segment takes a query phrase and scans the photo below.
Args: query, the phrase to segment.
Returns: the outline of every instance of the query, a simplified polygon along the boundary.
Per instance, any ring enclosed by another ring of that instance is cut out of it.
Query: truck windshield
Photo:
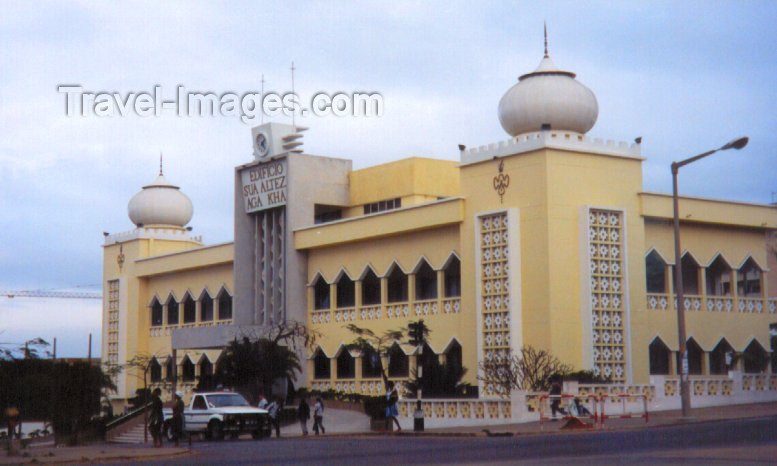
[[[242,395],[236,394],[218,394],[214,395],[207,395],[208,403],[215,407],[221,407],[244,406],[249,406],[249,404]]]

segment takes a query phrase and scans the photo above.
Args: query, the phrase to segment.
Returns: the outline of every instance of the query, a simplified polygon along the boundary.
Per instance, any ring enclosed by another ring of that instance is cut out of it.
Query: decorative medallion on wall
[[[493,187],[500,197],[500,203],[504,202],[503,201],[503,196],[508,188],[510,183],[510,178],[508,174],[504,174],[504,163],[501,159],[498,168],[498,175],[493,178]]]
[[[125,256],[123,253],[123,245],[120,245],[120,251],[117,257],[117,263],[121,272],[122,269],[125,261]]]
[[[623,265],[623,216],[621,212],[597,209],[590,209],[588,227],[588,249],[590,264],[592,327],[594,373],[618,383],[624,383],[626,379],[626,355],[624,290],[625,276]]]

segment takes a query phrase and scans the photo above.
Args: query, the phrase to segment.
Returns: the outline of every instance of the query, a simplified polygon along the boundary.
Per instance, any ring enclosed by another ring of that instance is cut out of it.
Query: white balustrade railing
[[[311,324],[323,324],[336,323],[341,324],[353,322],[359,320],[363,321],[378,320],[385,318],[390,319],[406,319],[421,318],[438,315],[449,314],[457,314],[461,312],[461,297],[455,297],[450,298],[423,300],[412,302],[400,302],[336,309],[312,310],[310,314]]]

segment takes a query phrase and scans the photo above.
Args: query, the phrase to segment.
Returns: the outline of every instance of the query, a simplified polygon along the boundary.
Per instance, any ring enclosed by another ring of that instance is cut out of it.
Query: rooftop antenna
[[[547,29],[546,23],[545,21],[544,24],[544,58],[549,58],[548,51]]]
[[[263,120],[264,114],[263,105],[261,105],[261,102],[263,102],[264,96],[264,87],[265,81],[263,73],[262,72],[261,79],[261,86],[260,103],[261,107],[260,112],[260,124],[263,124]]]
[[[159,176],[163,176],[163,156],[161,150],[160,153],[160,159],[159,172]]]
[[[294,72],[295,70],[294,63],[292,60],[291,67],[291,76],[292,90],[292,94],[295,95]],[[295,115],[296,111],[296,107],[292,109],[292,125],[294,129],[293,131],[296,132]],[[295,96],[295,100],[296,100],[296,96]]]

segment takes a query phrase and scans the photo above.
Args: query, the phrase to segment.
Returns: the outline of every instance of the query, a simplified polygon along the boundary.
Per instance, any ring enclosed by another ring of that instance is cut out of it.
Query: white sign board
[[[282,159],[261,164],[245,169],[241,172],[243,199],[246,213],[260,211],[285,205],[287,201],[287,169],[286,160]]]

